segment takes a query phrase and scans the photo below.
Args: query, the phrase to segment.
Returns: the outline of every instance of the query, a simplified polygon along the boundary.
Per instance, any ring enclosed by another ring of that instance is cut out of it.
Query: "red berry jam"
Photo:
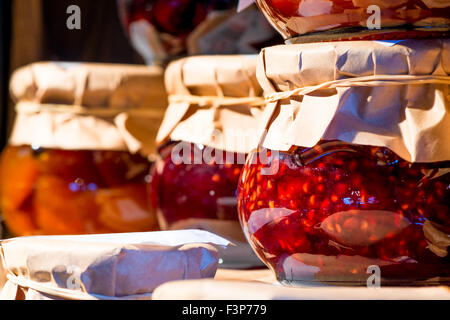
[[[370,0],[256,0],[257,4],[272,23],[285,38],[301,36],[292,42],[304,42],[342,40],[391,40],[411,38],[449,37],[450,19],[450,2],[435,0],[380,0],[376,1]]]
[[[254,249],[263,261],[274,270],[279,280],[287,284],[318,282],[345,284],[366,284],[371,275],[368,271],[373,266],[379,269],[382,283],[395,285],[425,283],[429,281],[447,282],[450,275],[448,250],[450,227],[450,162],[410,164],[386,148],[353,145],[337,141],[323,141],[313,148],[295,147],[289,152],[252,153],[242,172],[238,189],[238,209],[245,232]]]
[[[19,236],[45,234],[81,234],[149,231],[157,229],[156,217],[151,213],[148,206],[146,184],[150,163],[141,156],[119,151],[101,151],[44,149],[27,146],[7,146],[1,156],[0,181],[2,214],[8,228],[13,235]]]
[[[184,226],[183,222],[188,220],[195,221],[195,219],[222,220],[231,220],[238,221],[236,193],[238,181],[243,164],[238,164],[240,158],[240,163],[244,162],[246,156],[228,152],[226,156],[220,156],[224,161],[218,161],[219,151],[213,150],[211,159],[205,159],[204,146],[188,143],[175,143],[171,142],[160,148],[161,158],[152,169],[150,188],[150,196],[153,209],[158,211],[158,217],[163,228],[177,228],[177,226]],[[175,146],[184,146],[183,159],[175,159],[172,152]]]

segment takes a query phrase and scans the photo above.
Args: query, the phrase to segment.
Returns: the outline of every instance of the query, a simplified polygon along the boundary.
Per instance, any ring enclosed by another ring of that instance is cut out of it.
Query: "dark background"
[[[116,0],[42,0],[44,47],[43,54],[45,59],[72,61],[106,62],[115,63],[129,63],[134,64],[143,62],[139,56],[132,48],[129,44],[119,18]],[[79,6],[81,10],[81,30],[68,30],[66,27],[66,22],[69,15],[65,12],[69,6],[74,4]]]
[[[2,148],[6,141],[6,135],[7,113],[6,109],[7,103],[8,82],[9,72],[9,47],[11,30],[10,29],[11,23],[10,19],[11,13],[11,5],[10,1],[6,0],[0,1],[0,130],[0,148]]]

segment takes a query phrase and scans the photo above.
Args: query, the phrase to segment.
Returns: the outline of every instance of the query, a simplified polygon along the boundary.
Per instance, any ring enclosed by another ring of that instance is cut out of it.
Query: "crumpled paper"
[[[267,96],[269,103],[262,118],[267,133],[262,142],[263,147],[287,152],[293,146],[312,147],[321,140],[339,140],[356,144],[387,147],[409,162],[434,162],[450,160],[450,39],[437,39],[432,40],[405,40],[388,46],[379,41],[334,42],[277,46],[264,49],[261,53],[257,73],[257,77]]]
[[[2,261],[0,268],[0,299],[149,299],[153,290],[164,282],[176,280],[210,278],[214,277],[218,264],[218,248],[223,249],[230,245],[229,241],[211,233],[199,230],[184,230],[141,233],[92,235],[66,236],[41,236],[16,238],[0,242]]]
[[[16,70],[11,79],[10,89],[13,99],[17,102],[16,109],[17,115],[9,142],[13,145],[32,145],[48,148],[56,148],[70,150],[108,150],[138,152],[144,155],[155,153],[155,138],[167,105],[167,100],[163,78],[163,68],[155,67],[107,64],[38,62]]]
[[[262,96],[262,90],[256,79],[257,55],[237,55],[235,56],[206,56],[192,57],[178,60],[170,64],[166,71],[165,80],[170,102],[157,136],[157,143],[161,144],[169,140],[191,142],[205,145],[217,149],[232,152],[247,153],[257,146],[257,136],[260,118],[265,102]]]
[[[77,105],[93,108],[128,109],[139,108],[157,108],[166,106],[166,100],[163,79],[163,69],[155,66],[146,66],[111,64],[63,62],[38,62],[23,67],[16,70],[11,78],[10,85],[10,91],[14,101],[26,101],[44,104]]]

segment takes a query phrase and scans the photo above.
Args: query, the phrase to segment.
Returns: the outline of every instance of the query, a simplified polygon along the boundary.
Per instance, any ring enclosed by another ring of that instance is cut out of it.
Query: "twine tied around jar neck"
[[[193,105],[197,105],[201,107],[206,107],[213,106],[211,107],[228,106],[235,106],[244,105],[252,107],[264,106],[266,104],[266,100],[261,97],[248,97],[240,98],[230,97],[206,96],[184,95],[173,95],[169,97],[169,103],[180,103],[185,102]]]
[[[15,105],[15,111],[19,114],[29,114],[42,112],[74,114],[79,115],[90,115],[103,118],[109,118],[114,117],[122,113],[128,113],[136,116],[140,115],[144,115],[147,117],[154,117],[159,119],[163,117],[164,112],[160,110],[150,109],[141,109],[119,108],[104,108],[96,107],[98,108],[85,107],[81,105],[53,104],[43,104],[34,102],[20,101]]]
[[[358,77],[328,81],[318,85],[297,88],[289,91],[277,92],[265,95],[266,103],[273,103],[296,96],[304,96],[323,89],[331,89],[355,87],[370,87],[391,86],[412,85],[437,84],[450,85],[450,76],[445,76],[425,75],[421,76],[417,75],[374,75],[372,76]]]
[[[245,108],[249,109],[260,108],[266,106],[266,101],[262,95],[262,90],[250,68],[245,64],[249,61],[245,57],[235,56],[231,68],[231,76],[218,67],[217,61],[225,58],[227,62],[230,57],[210,57],[181,59],[170,64],[166,72],[166,86],[168,93],[169,109],[158,136],[157,140],[160,144],[171,135],[189,112],[198,109],[207,109],[211,112],[212,124],[216,132],[224,132],[223,121],[221,111],[227,108],[234,109]],[[191,66],[185,67],[194,61],[205,67],[195,74],[196,69]],[[233,87],[237,90],[229,90]]]
[[[169,96],[169,104],[181,104],[185,103],[191,106],[197,106],[201,108],[211,108],[213,115],[213,125],[217,132],[223,132],[223,127],[220,118],[220,108],[225,107],[244,106],[252,108],[256,107],[263,107],[267,104],[266,100],[262,97],[255,96],[238,98],[234,97],[216,96],[203,96],[189,95],[173,95]],[[176,127],[176,123],[166,135],[166,136],[170,136]],[[187,108],[184,113],[180,118],[181,119],[187,111]]]

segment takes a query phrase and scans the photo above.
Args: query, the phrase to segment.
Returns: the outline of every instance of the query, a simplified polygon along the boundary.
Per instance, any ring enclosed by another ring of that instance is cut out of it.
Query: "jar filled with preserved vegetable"
[[[236,192],[239,175],[244,164],[246,155],[257,145],[256,132],[260,114],[265,101],[261,96],[263,92],[256,79],[256,56],[199,56],[179,60],[169,65],[165,78],[170,104],[157,137],[160,157],[152,170],[149,192],[152,206],[156,213],[162,229],[184,229],[199,228],[219,234],[239,245],[222,254],[225,265],[243,267],[260,263],[246,241],[238,220]]]
[[[308,0],[255,0],[261,10],[276,29],[291,43],[298,43],[337,40],[391,40],[411,38],[448,37],[450,28],[450,0],[444,0]]]
[[[151,163],[150,158],[155,146],[153,142],[167,104],[164,86],[162,69],[121,65],[62,63],[36,63],[17,70],[11,78],[11,93],[16,102],[16,118],[8,144],[2,153],[0,171],[1,203],[2,215],[11,234],[17,236],[44,234],[79,234],[148,231],[157,229],[157,220],[148,207],[146,184]]]
[[[286,45],[263,49],[258,67],[258,78],[266,93],[267,105],[263,116],[266,130],[258,150],[250,155],[241,175],[238,192],[238,208],[245,233],[257,254],[275,273],[279,281],[286,284],[321,283],[348,285],[367,285],[374,271],[382,285],[411,285],[449,283],[450,269],[448,250],[450,245],[450,108],[449,92],[450,86],[450,40],[407,40],[392,46],[370,41]]]

